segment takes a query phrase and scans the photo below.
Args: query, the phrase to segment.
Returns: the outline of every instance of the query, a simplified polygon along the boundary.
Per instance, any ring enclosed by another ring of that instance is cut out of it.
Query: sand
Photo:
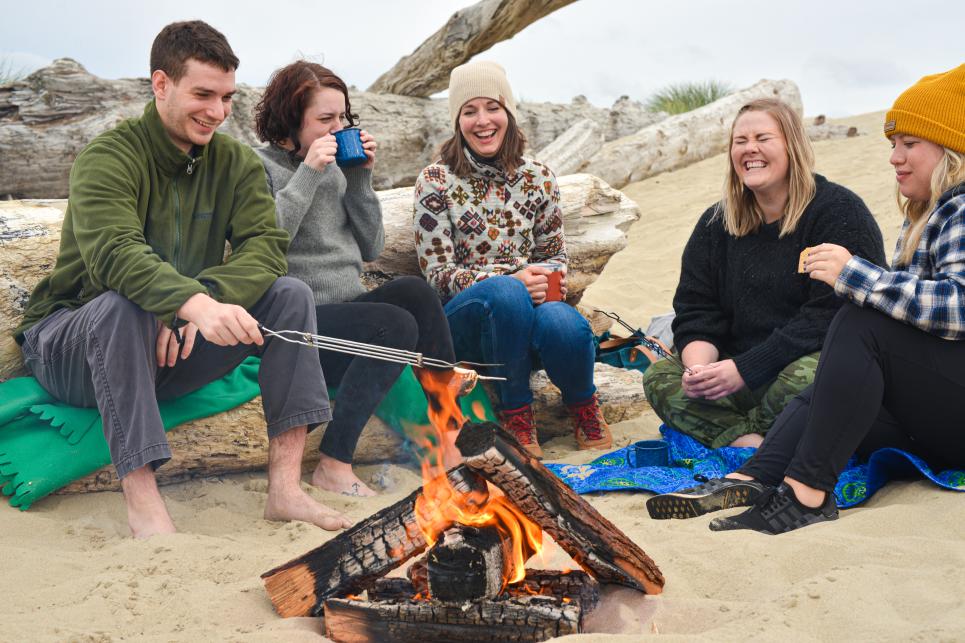
[[[840,520],[773,538],[749,532],[713,533],[707,527],[710,517],[681,521],[651,521],[643,506],[648,494],[628,492],[590,496],[589,501],[640,545],[660,566],[668,581],[661,597],[646,597],[626,588],[606,588],[601,606],[586,619],[587,634],[558,640],[631,642],[653,634],[671,640],[965,640],[965,537],[965,496],[919,481],[891,483],[864,506],[843,512]],[[0,504],[0,641],[66,640],[83,641],[324,641],[316,618],[280,619],[273,612],[258,576],[264,571],[321,544],[331,535],[304,524],[269,523],[260,518],[266,494],[263,473],[184,483],[162,489],[181,533],[140,542],[128,538],[121,495],[112,493],[48,497],[26,513]],[[631,230],[629,248],[614,257],[585,297],[588,303],[607,306],[643,326],[652,315],[669,311],[678,274],[680,253],[700,213],[717,198],[727,160],[723,155],[625,188],[641,206],[642,218]],[[865,136],[816,143],[818,171],[861,194],[881,224],[890,254],[900,221],[894,202],[887,141],[879,134],[883,113],[836,121],[858,126]],[[394,466],[360,468],[363,478],[378,477],[388,488],[375,499],[354,499],[316,492],[318,498],[360,520],[405,496],[420,484],[414,469]],[[613,427],[618,445],[657,436],[658,419],[651,413]],[[546,445],[550,459],[573,463],[590,459],[560,438]]]

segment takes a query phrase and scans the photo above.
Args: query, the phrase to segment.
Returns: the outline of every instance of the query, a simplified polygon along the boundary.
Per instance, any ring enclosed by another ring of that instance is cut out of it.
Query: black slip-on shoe
[[[697,486],[671,493],[658,495],[647,500],[646,505],[651,519],[683,519],[696,517],[709,512],[736,507],[752,505],[770,487],[753,480],[749,481],[727,478],[709,479],[701,475],[696,475],[694,479],[704,483]]]
[[[827,493],[824,503],[819,508],[810,508],[800,503],[789,486],[783,483],[779,487],[762,496],[755,505],[748,510],[735,516],[716,518],[709,523],[709,528],[714,531],[748,529],[771,535],[783,533],[813,524],[837,519],[839,515],[834,493]]]

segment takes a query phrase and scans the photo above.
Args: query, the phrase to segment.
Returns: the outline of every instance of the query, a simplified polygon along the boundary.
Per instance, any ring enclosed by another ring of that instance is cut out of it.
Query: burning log
[[[501,490],[520,512],[552,536],[558,545],[598,581],[628,586],[650,594],[660,594],[665,581],[657,565],[620,530],[537,461],[526,454],[493,422],[465,424],[455,444],[466,459],[466,465],[478,472]]]
[[[493,641],[534,642],[581,632],[582,610],[576,603],[562,603],[549,596],[526,596],[499,601],[482,601],[466,603],[462,605],[449,605],[433,601],[412,600],[400,602],[375,602],[364,600],[328,599],[324,606],[325,635],[336,642],[367,642],[388,643],[417,641],[421,643],[488,640]]]
[[[495,525],[480,528],[456,525],[445,532],[442,539],[431,548],[427,555],[427,584],[430,597],[435,600],[450,603],[459,603],[482,599],[493,599],[501,593],[505,585],[505,579],[512,576],[513,559]]]
[[[473,507],[483,504],[488,500],[488,489],[484,480],[463,465],[448,472],[449,485],[433,485],[435,497],[426,498],[421,489],[393,505],[382,510],[347,530],[321,546],[262,575],[266,590],[278,614],[282,617],[320,615],[324,599],[361,592],[383,575],[426,549],[428,545],[418,522],[417,512],[424,521],[437,522],[434,509],[450,501],[453,490],[464,497],[460,501]]]
[[[526,568],[524,579],[517,583],[508,585],[501,596],[505,598],[538,595],[554,597],[562,602],[570,601],[580,606],[585,614],[591,612],[599,603],[599,584],[583,571],[534,570]],[[425,559],[420,559],[411,566],[408,573],[410,578],[381,578],[367,592],[369,601],[403,601],[419,595],[425,596],[428,590]]]

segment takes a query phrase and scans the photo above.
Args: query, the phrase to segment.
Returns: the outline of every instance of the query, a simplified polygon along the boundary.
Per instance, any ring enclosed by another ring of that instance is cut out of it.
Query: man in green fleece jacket
[[[171,457],[156,401],[181,396],[229,372],[251,353],[262,356],[259,376],[269,439],[269,486],[265,517],[274,520],[303,520],[331,530],[349,526],[349,519],[315,501],[299,487],[306,431],[332,418],[318,354],[298,345],[263,337],[258,327],[315,332],[316,322],[312,291],[301,282],[285,276],[288,235],[275,225],[275,209],[260,160],[249,147],[214,131],[230,115],[238,60],[222,34],[201,21],[168,24],[155,39],[151,53],[153,99],[142,114],[97,137],[74,161],[58,259],[52,272],[34,290],[16,335],[31,373],[53,396],[73,405],[98,407],[113,462],[121,481],[131,530],[135,538],[176,531],[156,484],[154,471]],[[225,242],[230,243],[231,255],[224,260]]]

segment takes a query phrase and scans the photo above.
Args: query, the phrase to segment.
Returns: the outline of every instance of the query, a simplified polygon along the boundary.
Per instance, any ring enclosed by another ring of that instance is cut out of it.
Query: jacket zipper
[[[175,268],[179,273],[181,272],[179,264],[180,240],[181,212],[180,197],[178,187],[178,181],[179,177],[176,176],[172,183],[175,200],[175,230],[174,247],[172,261]]]

